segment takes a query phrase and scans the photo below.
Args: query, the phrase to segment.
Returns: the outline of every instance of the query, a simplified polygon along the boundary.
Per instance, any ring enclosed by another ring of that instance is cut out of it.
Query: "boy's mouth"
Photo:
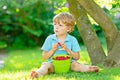
[[[58,32],[58,30],[55,30],[55,32]]]

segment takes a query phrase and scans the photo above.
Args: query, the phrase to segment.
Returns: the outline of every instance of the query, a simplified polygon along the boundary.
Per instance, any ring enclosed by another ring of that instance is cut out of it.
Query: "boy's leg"
[[[97,66],[90,66],[79,63],[75,61],[71,63],[71,69],[72,71],[85,72],[98,72],[99,70]]]
[[[45,75],[49,73],[53,73],[54,71],[53,64],[48,62],[43,62],[40,68],[36,71],[37,73],[36,77],[38,77],[42,75]]]

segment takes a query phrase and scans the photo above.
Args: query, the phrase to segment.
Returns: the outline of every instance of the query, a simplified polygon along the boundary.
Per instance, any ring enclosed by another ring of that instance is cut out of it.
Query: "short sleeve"
[[[45,51],[49,51],[51,48],[51,36],[48,36],[45,41],[41,49]]]
[[[75,52],[80,52],[80,50],[81,50],[78,42],[76,38],[73,37],[72,42],[72,51]]]

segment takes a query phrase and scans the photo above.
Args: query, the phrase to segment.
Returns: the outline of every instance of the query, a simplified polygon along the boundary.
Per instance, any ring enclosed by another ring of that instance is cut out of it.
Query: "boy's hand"
[[[66,44],[58,42],[58,45],[63,49],[61,50],[65,50],[66,52],[67,49]]]
[[[55,52],[58,48],[58,44],[56,43],[52,45],[52,51],[54,51]]]

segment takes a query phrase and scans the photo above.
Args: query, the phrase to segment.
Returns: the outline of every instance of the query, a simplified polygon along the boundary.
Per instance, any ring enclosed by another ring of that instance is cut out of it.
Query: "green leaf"
[[[24,25],[22,26],[24,30],[24,32],[28,32],[32,34],[33,35],[37,36],[37,37],[41,36],[42,32],[42,30],[33,30],[28,27],[29,26]]]
[[[11,29],[10,26],[6,25],[1,27],[3,28],[2,29],[6,32],[7,32]]]
[[[68,12],[69,11],[67,7],[62,7],[60,8],[53,13],[57,14],[63,12]]]
[[[0,41],[0,49],[3,48],[7,47],[7,46],[6,42],[2,41]]]

